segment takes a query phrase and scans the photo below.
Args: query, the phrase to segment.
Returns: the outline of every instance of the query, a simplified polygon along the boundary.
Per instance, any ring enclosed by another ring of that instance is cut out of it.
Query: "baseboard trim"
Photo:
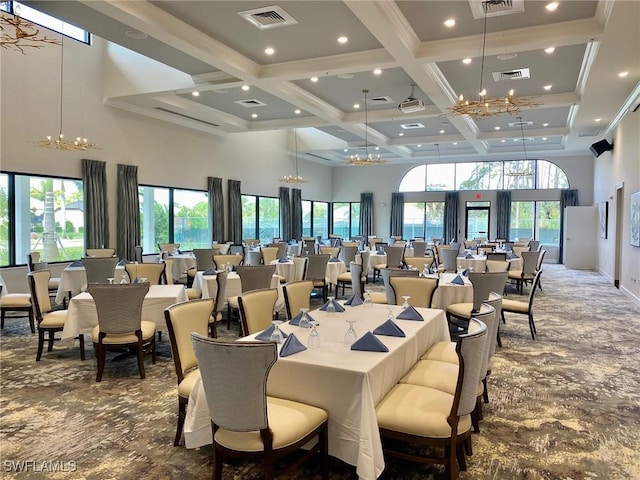
[[[619,290],[627,297],[637,305],[640,306],[640,298],[636,296],[630,291],[626,288],[620,284]],[[614,280],[613,277],[601,269],[599,267],[597,270],[599,274],[606,278],[613,284]]]

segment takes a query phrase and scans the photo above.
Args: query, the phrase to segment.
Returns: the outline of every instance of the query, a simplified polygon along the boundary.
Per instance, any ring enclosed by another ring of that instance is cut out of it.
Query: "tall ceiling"
[[[22,2],[189,75],[192,82],[176,84],[174,88],[105,99],[107,104],[221,136],[237,132],[312,127],[319,131],[315,142],[299,153],[305,158],[329,165],[342,165],[346,156],[366,149],[392,163],[460,160],[522,158],[524,137],[529,158],[587,154],[590,145],[608,135],[628,109],[636,106],[640,97],[640,3],[636,0],[595,1],[559,0],[555,10],[548,10],[549,1],[510,0],[488,7],[485,37],[482,0],[434,1],[186,1],[122,1],[86,0],[82,1],[28,1]],[[481,119],[450,115],[450,108],[461,94],[473,100],[482,85],[490,97],[501,97],[514,88],[516,95],[537,97],[540,107]],[[265,22],[275,21],[251,10],[276,12],[286,23],[262,30],[240,13]],[[416,98],[424,102],[424,109],[407,115],[397,108],[413,91]],[[495,81],[493,73],[529,68],[530,78]],[[366,127],[363,90],[367,89],[368,131]],[[455,26],[445,26],[447,20],[455,20]],[[269,46],[275,53],[264,53]]]

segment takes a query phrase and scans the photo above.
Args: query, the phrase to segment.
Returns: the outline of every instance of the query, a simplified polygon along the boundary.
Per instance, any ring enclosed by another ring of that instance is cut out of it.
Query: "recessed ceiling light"
[[[454,147],[455,146],[458,145],[458,142],[453,142]]]
[[[297,115],[299,115],[301,112],[301,110],[299,109],[297,109],[293,112]]]
[[[400,138],[401,137],[404,136],[404,133],[400,132],[402,133],[399,133]]]
[[[552,86],[553,85],[545,85],[544,87],[543,85],[543,89],[547,91],[551,90]]]
[[[445,132],[445,130],[440,130],[439,132],[440,134],[444,134]]]
[[[244,91],[247,91],[251,88],[247,85],[244,85],[240,88]]]
[[[549,47],[545,49],[545,53],[550,54],[554,53],[555,49],[555,47]]]
[[[601,118],[595,118],[594,121],[596,122],[600,122],[601,120]]]
[[[360,104],[359,103],[355,103],[353,106],[354,109],[358,109],[360,108]]]
[[[346,148],[342,151],[347,152],[348,152],[348,149]]]
[[[501,143],[505,143],[506,141],[507,140],[503,139],[502,138]]]
[[[499,130],[502,128],[498,126],[496,126],[495,125],[494,130]]]
[[[542,124],[544,128],[545,127],[546,127],[550,124],[548,123],[544,123]]]
[[[542,140],[545,141],[547,140],[547,137],[542,137]]]
[[[148,38],[147,34],[144,33],[136,30],[129,30],[125,32],[125,35],[130,38],[138,40],[142,40]]]
[[[310,81],[313,82],[318,82],[318,77],[314,76],[315,77],[311,77]]]
[[[497,58],[500,60],[511,60],[517,57],[519,55],[516,53],[504,53],[506,54],[501,54],[497,55]]]
[[[417,148],[421,148],[422,146],[422,144],[417,144]]]
[[[381,148],[378,146],[376,146],[375,149],[377,151]]]
[[[620,78],[624,78],[628,76],[629,72],[627,71],[623,71],[619,73],[618,74],[618,75]]]
[[[469,64],[473,61],[472,60],[471,58],[466,58],[462,60],[462,63],[465,64]]]
[[[257,118],[258,116],[258,114],[256,113],[254,113],[250,116],[253,118]]]
[[[264,51],[266,55],[273,55],[275,52],[274,48],[270,47],[266,47]]]
[[[196,91],[193,91],[192,94],[192,96],[197,97],[200,95],[200,92]]]
[[[382,69],[378,68],[377,68],[373,70],[374,75],[381,75],[382,73]]]
[[[348,41],[348,37],[344,36],[339,36],[337,40],[339,44],[346,44]]]
[[[456,22],[455,19],[451,18],[449,19],[447,19],[444,23],[445,26],[450,28],[454,26],[455,26]]]
[[[351,79],[355,76],[354,75],[349,73],[344,73],[346,74],[341,74],[337,75],[338,78],[343,79]]]
[[[548,4],[544,7],[549,11],[554,11],[558,8],[559,4],[558,2],[552,2]]]

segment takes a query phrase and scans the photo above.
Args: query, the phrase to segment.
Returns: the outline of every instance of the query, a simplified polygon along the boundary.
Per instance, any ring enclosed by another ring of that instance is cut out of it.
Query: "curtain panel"
[[[127,165],[117,164],[117,212],[118,210],[117,223],[118,228],[117,237],[117,250],[119,258],[125,258],[130,260],[135,259],[135,247],[140,245],[140,217],[137,173],[138,167],[133,165]]]
[[[98,248],[109,247],[109,229],[107,195],[106,162],[86,159],[82,159],[82,173],[84,197],[84,232],[85,248]]]
[[[302,223],[303,225],[302,207],[301,190],[293,188],[291,193],[292,198],[291,225],[291,239],[301,240],[302,236]],[[288,239],[283,237],[283,240],[288,240]]]
[[[404,201],[404,193],[400,192],[392,192],[391,205],[390,228],[390,236],[402,236],[403,234]]]
[[[242,211],[241,188],[241,181],[228,179],[228,204],[229,240],[236,244],[242,244]]]
[[[458,233],[459,194],[460,192],[454,191],[446,192],[445,199],[444,224],[443,235],[445,243],[456,241]]]
[[[212,244],[213,242],[224,243],[224,209],[222,183],[222,179],[217,177],[208,177],[207,182],[208,188],[209,210],[209,226],[211,233]]]
[[[561,190],[560,209],[559,241],[558,263],[563,263],[563,252],[564,244],[563,246],[564,228],[564,213],[565,207],[572,206],[578,206],[578,190],[576,189]]]
[[[510,224],[511,202],[511,191],[507,190],[499,190],[497,193],[496,207],[497,223],[497,233],[496,238],[508,240],[510,239]]]
[[[373,196],[373,192],[361,192],[360,209],[360,217],[359,234],[365,238],[374,234],[373,229],[374,213]]]
[[[291,206],[289,188],[280,186],[279,189],[280,213],[280,238],[284,241],[289,241],[291,238],[291,227],[292,223],[291,210]]]

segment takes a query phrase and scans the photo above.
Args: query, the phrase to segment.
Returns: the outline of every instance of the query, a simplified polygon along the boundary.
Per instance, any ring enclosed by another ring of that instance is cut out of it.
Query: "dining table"
[[[158,330],[167,332],[164,309],[171,305],[188,300],[185,289],[183,285],[151,285],[143,301],[142,312],[142,320],[154,322]],[[71,298],[67,312],[67,316],[61,336],[63,340],[74,338],[80,334],[90,334],[94,327],[98,325],[97,311],[93,297],[86,291]]]
[[[486,264],[487,256],[475,254],[474,255],[460,256],[456,257],[456,264],[459,269],[469,268],[476,272],[482,272],[486,271]],[[522,258],[518,256],[513,258],[506,258],[509,265],[508,270],[522,270]]]
[[[178,279],[184,276],[186,271],[192,268],[196,268],[197,264],[195,256],[193,253],[189,252],[190,253],[185,253],[169,255],[169,258],[173,260],[172,265],[172,271],[173,279]]]
[[[70,265],[62,270],[55,298],[55,302],[61,306],[64,302],[65,298],[69,298],[87,289],[87,280],[85,266],[72,266]],[[116,282],[124,275],[128,282],[129,280],[123,265],[116,265],[114,273],[114,278]]]
[[[449,305],[459,303],[469,303],[473,302],[473,286],[467,276],[459,275],[465,284],[461,285],[452,282],[458,274],[445,272],[440,274],[438,286],[434,293],[432,300],[432,308],[442,309],[445,310]],[[427,277],[437,277],[439,274],[431,274]]]
[[[356,467],[358,478],[366,480],[375,480],[385,468],[384,456],[376,416],[375,407],[426,351],[433,344],[451,339],[443,310],[416,308],[424,319],[420,321],[395,319],[395,323],[404,333],[405,337],[375,336],[388,348],[388,352],[354,351],[344,342],[349,319],[353,323],[359,337],[374,330],[388,319],[389,314],[396,315],[402,311],[402,306],[371,305],[346,306],[342,313],[315,310],[308,313],[316,321],[321,344],[319,348],[310,348],[290,356],[279,357],[269,372],[267,384],[268,395],[309,404],[325,409],[329,416],[328,439],[330,455]],[[184,431],[186,448],[197,448],[212,443],[211,425],[207,403],[202,382],[198,378],[189,398]],[[287,323],[280,324],[280,330],[289,335],[294,334],[303,345],[308,346],[309,330]],[[254,340],[255,334],[239,340]]]

